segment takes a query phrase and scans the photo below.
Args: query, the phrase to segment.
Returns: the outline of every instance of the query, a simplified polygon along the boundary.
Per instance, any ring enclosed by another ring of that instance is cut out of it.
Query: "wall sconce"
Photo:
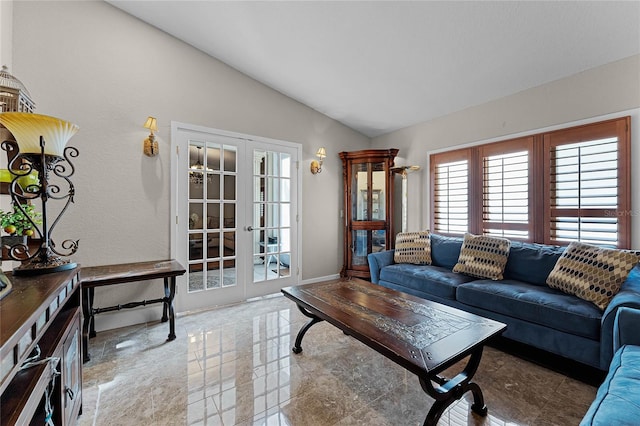
[[[319,159],[319,161],[315,160],[312,161],[310,167],[311,173],[314,174],[321,173],[322,169],[323,160],[326,156],[326,151],[324,147],[322,147],[317,150],[316,155]]]
[[[157,131],[157,121],[155,117],[149,116],[144,124],[144,128],[148,129],[150,130],[150,134],[144,142],[143,149],[144,154],[148,156],[155,156],[158,152],[158,144],[155,138],[154,131]]]

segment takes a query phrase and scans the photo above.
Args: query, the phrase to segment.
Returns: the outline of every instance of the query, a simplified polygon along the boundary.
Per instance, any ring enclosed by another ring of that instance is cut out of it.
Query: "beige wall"
[[[13,4],[12,61],[11,72],[25,83],[37,104],[37,112],[57,116],[79,124],[81,130],[70,142],[80,150],[75,177],[76,199],[56,231],[59,237],[80,239],[80,249],[75,259],[85,266],[169,257],[170,207],[169,203],[170,127],[171,120],[295,142],[303,145],[302,255],[303,280],[336,274],[342,265],[342,233],[339,212],[342,207],[342,174],[338,151],[369,148],[369,139],[253,80],[198,51],[102,2],[17,2]],[[401,148],[397,164],[419,164],[424,169],[409,176],[409,229],[424,228],[428,223],[427,152],[445,147],[492,139],[640,107],[640,57],[633,57],[555,82],[373,139],[374,148]],[[158,117],[160,156],[149,159],[142,154],[141,144],[147,133],[141,126],[148,114]],[[137,288],[114,287],[97,293],[96,307],[121,302],[130,296],[134,299],[156,297]],[[156,308],[129,311],[128,315],[100,316],[99,329],[158,318]],[[328,155],[321,174],[312,175],[307,171],[317,147],[326,146]],[[640,164],[640,145],[634,137],[634,165]],[[3,20],[1,32],[4,58],[7,28]],[[637,111],[632,126],[640,130]],[[633,172],[633,182],[638,182],[637,166]],[[635,248],[640,234],[634,227]],[[634,206],[640,206],[635,195]]]
[[[0,66],[5,65],[9,68],[9,72],[11,72],[12,64],[12,52],[11,48],[12,44],[12,35],[13,1],[0,1]]]
[[[69,143],[80,150],[75,177],[76,199],[56,231],[58,238],[79,238],[80,248],[75,259],[85,266],[166,258],[170,255],[169,241],[170,229],[169,177],[170,171],[170,121],[176,121],[303,144],[302,257],[303,280],[337,274],[342,266],[342,232],[339,212],[342,207],[342,175],[338,151],[360,149],[370,146],[368,138],[317,112],[259,83],[197,50],[103,2],[45,1],[41,2],[15,2],[13,9],[13,73],[27,86],[37,105],[37,112],[66,119],[79,125],[80,131]],[[144,157],[141,144],[148,132],[141,127],[148,115],[156,116],[160,127],[158,134],[160,155],[153,158]],[[313,175],[308,171],[309,164],[319,146],[325,146],[328,154],[321,174]],[[103,291],[97,294],[96,306],[122,302],[122,298]],[[127,321],[145,321],[144,310],[129,311]],[[137,293],[132,297],[149,297],[136,290],[119,287],[108,290],[122,294]],[[100,316],[99,328],[111,323],[103,318],[106,314]]]
[[[633,189],[632,209],[640,217],[640,116],[640,55],[621,60],[503,98],[381,136],[373,139],[374,148],[394,147],[400,149],[396,165],[418,164],[422,167],[420,171],[409,175],[408,188],[409,196],[408,230],[428,229],[429,225],[429,187],[427,158],[429,152],[472,143],[505,139],[511,136],[529,133],[617,116],[632,115],[632,180]],[[640,220],[633,220],[633,248],[640,248]]]

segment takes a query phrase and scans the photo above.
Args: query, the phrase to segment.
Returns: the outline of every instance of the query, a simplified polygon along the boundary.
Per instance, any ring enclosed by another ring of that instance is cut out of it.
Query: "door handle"
[[[248,231],[252,231],[255,229],[251,226],[249,226],[245,229]]]

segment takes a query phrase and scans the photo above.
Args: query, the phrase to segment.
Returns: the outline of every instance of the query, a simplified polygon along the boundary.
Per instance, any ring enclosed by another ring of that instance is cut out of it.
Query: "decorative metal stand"
[[[64,240],[61,245],[62,250],[58,249],[51,237],[53,230],[73,199],[75,192],[74,186],[69,178],[74,174],[75,170],[70,159],[78,156],[78,149],[71,147],[66,147],[63,152],[63,156],[45,154],[45,142],[44,137],[40,136],[40,154],[20,153],[18,143],[14,141],[4,141],[1,146],[6,153],[9,160],[8,168],[14,177],[9,185],[9,191],[14,207],[19,210],[28,218],[36,232],[34,236],[40,239],[40,245],[37,251],[30,253],[27,244],[19,244],[12,246],[9,250],[9,257],[14,260],[22,262],[21,266],[14,268],[13,273],[17,275],[34,275],[71,269],[78,265],[59,256],[72,256],[78,250],[78,241]],[[42,224],[40,228],[20,206],[26,202],[37,199],[41,199],[42,217]],[[47,211],[47,204],[49,200],[66,200],[61,211],[49,226]],[[30,183],[24,187],[20,186],[18,180],[32,173],[37,171],[38,177],[38,184]],[[51,174],[68,185],[68,191],[63,194],[61,186],[56,182],[49,181]]]

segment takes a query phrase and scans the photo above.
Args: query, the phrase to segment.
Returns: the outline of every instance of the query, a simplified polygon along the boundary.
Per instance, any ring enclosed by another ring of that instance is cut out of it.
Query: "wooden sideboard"
[[[1,398],[0,425],[44,424],[47,417],[45,408],[46,392],[50,389],[50,404],[53,409],[51,419],[55,425],[75,424],[82,407],[82,386],[81,296],[78,269],[35,276],[9,276],[13,290],[0,301],[0,383]],[[26,369],[20,369],[26,360],[33,356],[39,348],[40,352],[39,360],[46,360]]]

